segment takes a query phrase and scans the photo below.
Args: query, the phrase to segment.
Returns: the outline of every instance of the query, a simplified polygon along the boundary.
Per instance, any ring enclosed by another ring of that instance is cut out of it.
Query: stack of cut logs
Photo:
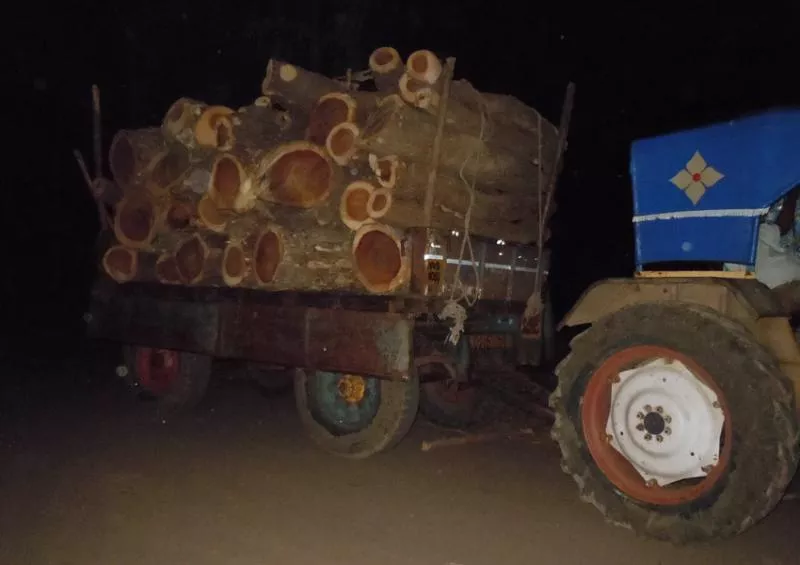
[[[408,246],[403,244],[404,229],[426,225],[424,210],[432,154],[443,98],[443,63],[430,50],[413,52],[404,64],[396,49],[384,46],[372,52],[369,62],[375,88],[369,91],[274,59],[269,62],[259,98],[238,110],[181,97],[169,108],[160,127],[119,131],[113,140],[108,161],[122,197],[114,203],[114,241],[101,260],[105,272],[119,283],[134,280],[186,285],[221,285],[284,290],[345,290],[392,293],[403,289],[409,278]],[[462,230],[472,194],[470,233],[511,242],[534,243],[539,232],[540,179],[546,179],[555,156],[556,128],[533,110],[511,96],[479,93],[465,81],[451,81],[446,103],[430,227],[442,230]]]

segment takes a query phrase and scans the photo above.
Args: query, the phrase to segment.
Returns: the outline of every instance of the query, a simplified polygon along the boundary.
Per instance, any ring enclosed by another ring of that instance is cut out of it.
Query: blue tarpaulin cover
[[[636,141],[632,144],[630,170],[633,186],[637,268],[649,263],[673,261],[718,261],[754,265],[758,223],[770,205],[800,183],[800,109],[772,111],[706,127]]]

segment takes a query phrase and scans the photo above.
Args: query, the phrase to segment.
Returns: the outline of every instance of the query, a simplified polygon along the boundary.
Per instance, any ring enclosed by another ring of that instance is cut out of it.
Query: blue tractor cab
[[[705,127],[635,141],[632,146],[630,170],[633,185],[636,268],[640,273],[649,265],[662,262],[718,262],[740,264],[751,268],[755,266],[759,225],[772,206],[800,183],[800,109],[772,111]]]

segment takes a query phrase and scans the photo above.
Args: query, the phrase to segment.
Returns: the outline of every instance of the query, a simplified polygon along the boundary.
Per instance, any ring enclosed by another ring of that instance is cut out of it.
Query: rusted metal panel
[[[408,375],[410,367],[413,320],[401,314],[384,314],[339,310],[327,310],[309,309],[307,321],[307,367],[392,377],[404,377]]]
[[[175,287],[169,291],[154,286],[130,284],[96,289],[89,320],[89,332],[94,337],[130,343],[282,365],[366,374],[389,378],[403,378],[409,373],[414,315],[388,312],[389,302],[359,302],[345,296],[330,303],[331,297],[288,295],[262,292],[206,293],[203,301],[196,295],[200,290]],[[335,305],[343,303],[369,308],[364,310],[348,310]],[[302,304],[304,300],[332,305],[326,308],[317,308]]]
[[[756,280],[736,280],[713,278],[690,278],[682,279],[669,277],[662,279],[610,279],[593,284],[583,295],[561,323],[559,327],[592,323],[601,317],[625,307],[642,302],[662,301],[678,301],[710,307],[750,327],[761,317],[782,315],[779,303],[766,287]]]
[[[219,321],[219,312],[218,303],[210,302],[178,301],[162,299],[140,293],[106,294],[95,295],[88,321],[90,335],[97,338],[106,339],[141,345],[151,345],[169,349],[177,349],[213,355],[217,348]]]

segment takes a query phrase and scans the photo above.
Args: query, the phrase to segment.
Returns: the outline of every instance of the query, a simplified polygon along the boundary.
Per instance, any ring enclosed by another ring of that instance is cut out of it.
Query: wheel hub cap
[[[355,404],[359,402],[364,398],[366,391],[366,384],[363,377],[356,375],[347,374],[342,376],[337,383],[338,392],[345,401],[350,404]]]
[[[716,394],[693,374],[685,365],[676,360],[658,359],[637,368],[620,372],[611,387],[611,404],[606,427],[607,438],[613,447],[628,460],[646,482],[663,486],[687,479],[705,477],[718,461],[720,453],[720,439],[725,419]]]

